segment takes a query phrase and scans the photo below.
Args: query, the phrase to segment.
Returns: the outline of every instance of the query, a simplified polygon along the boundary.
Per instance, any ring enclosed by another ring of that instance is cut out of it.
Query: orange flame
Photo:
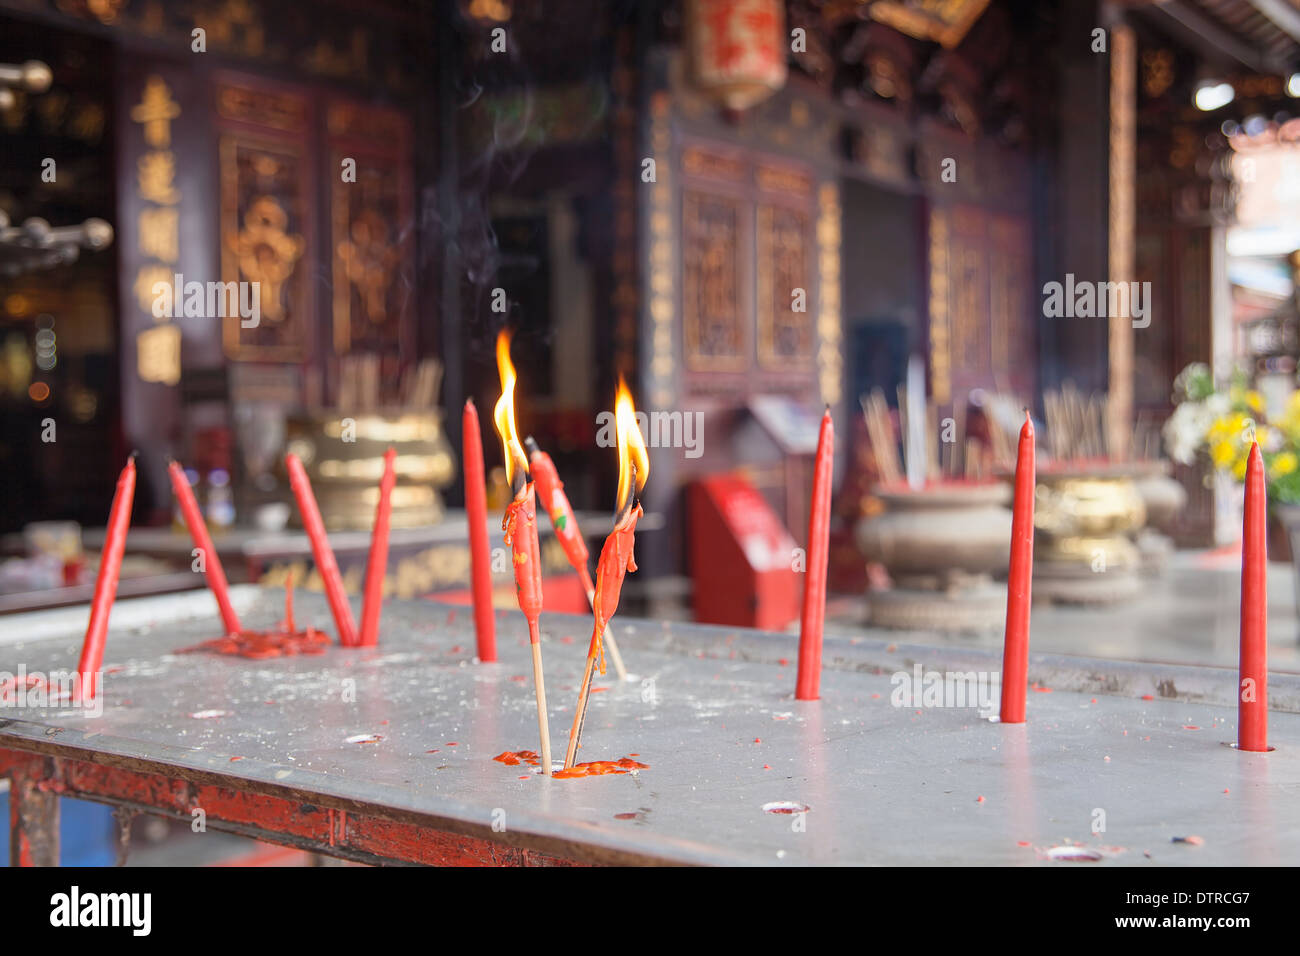
[[[615,406],[615,417],[618,447],[619,472],[616,514],[620,514],[629,503],[632,491],[632,466],[635,466],[635,489],[638,495],[644,487],[649,473],[649,461],[644,439],[638,426],[632,396],[621,376],[620,377]]]
[[[517,375],[509,354],[511,333],[503,329],[497,339],[496,354],[502,393],[494,409],[494,423],[502,442],[507,480],[513,490],[516,472],[527,474],[527,459],[524,454],[516,426],[514,406],[514,397]]]

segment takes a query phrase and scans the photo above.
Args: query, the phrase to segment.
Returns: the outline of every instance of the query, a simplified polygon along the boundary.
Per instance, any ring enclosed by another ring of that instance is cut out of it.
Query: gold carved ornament
[[[137,372],[142,381],[167,385],[177,385],[180,377],[181,332],[178,326],[167,322],[148,329],[137,336]]]
[[[837,405],[842,397],[841,306],[840,288],[841,278],[841,213],[838,189],[835,184],[827,182],[821,185],[818,192],[819,211],[816,230],[819,256],[820,294],[817,326],[820,342],[818,353],[818,380],[821,399],[826,405]]]
[[[337,253],[344,266],[345,275],[360,296],[368,319],[375,324],[382,324],[387,318],[387,293],[392,284],[394,271],[401,259],[401,250],[389,241],[389,226],[378,212],[367,208],[350,225],[349,238],[339,243]]]
[[[930,215],[930,285],[929,306],[931,391],[934,401],[939,404],[947,404],[951,399],[951,371],[949,285],[949,224],[947,211],[935,208]]]
[[[259,283],[259,302],[261,315],[272,323],[281,321],[285,315],[282,300],[283,286],[293,274],[305,248],[305,240],[299,235],[287,233],[288,215],[277,200],[269,196],[260,196],[252,202],[245,214],[243,228],[226,239],[228,247],[236,256],[240,274],[249,281]]]
[[[170,146],[170,124],[181,112],[180,106],[171,98],[171,92],[165,81],[157,75],[148,77],[142,96],[141,102],[131,109],[130,114],[132,120],[142,125],[145,141],[151,148],[165,148]]]
[[[141,309],[152,316],[155,283],[172,281],[171,269],[165,264],[175,264],[179,257],[179,211],[176,207],[182,197],[174,182],[176,171],[174,155],[170,150],[171,122],[182,113],[166,82],[158,74],[146,78],[140,102],[129,110],[131,119],[141,125],[143,138],[149,149],[137,161],[137,191],[142,200],[160,205],[144,206],[139,212],[137,246],[141,254],[157,261],[144,264],[138,269],[132,290]],[[182,335],[179,327],[166,321],[166,317],[153,317],[158,324],[136,336],[137,373],[141,381],[173,386],[180,380]]]

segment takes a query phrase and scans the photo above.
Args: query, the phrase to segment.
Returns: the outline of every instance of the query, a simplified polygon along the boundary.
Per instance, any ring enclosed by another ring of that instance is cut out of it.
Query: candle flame
[[[515,487],[517,474],[526,480],[528,467],[516,426],[514,404],[514,393],[517,380],[517,375],[509,354],[511,333],[503,329],[497,339],[496,354],[502,393],[494,408],[494,423],[502,442],[507,480],[514,492],[519,490]]]
[[[635,408],[631,394],[621,376],[620,377],[615,406],[615,417],[618,447],[619,473],[616,515],[621,515],[629,504],[632,496],[632,485],[635,478],[635,490],[638,495],[644,487],[649,471],[649,461],[645,443],[637,423]]]

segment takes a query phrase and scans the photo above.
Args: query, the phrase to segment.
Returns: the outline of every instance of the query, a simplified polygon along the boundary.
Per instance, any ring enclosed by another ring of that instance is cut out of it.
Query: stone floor
[[[1163,577],[1146,580],[1139,598],[1108,608],[1081,608],[1036,604],[1031,615],[1031,649],[1038,653],[1125,660],[1234,667],[1238,659],[1240,558],[1232,552],[1184,551],[1174,555]],[[1297,622],[1294,573],[1290,564],[1271,562],[1268,576],[1270,671],[1300,673],[1300,627]],[[892,634],[909,643],[954,645],[993,649],[1002,647],[1002,631],[948,635],[925,632],[888,632],[864,627],[869,596],[863,599],[839,599],[828,608],[828,633],[877,638]]]

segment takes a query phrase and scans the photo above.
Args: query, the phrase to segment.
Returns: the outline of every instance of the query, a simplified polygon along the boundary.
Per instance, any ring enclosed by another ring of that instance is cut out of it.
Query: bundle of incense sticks
[[[435,408],[443,371],[442,363],[437,358],[426,358],[414,365],[406,368],[393,387],[385,387],[381,358],[378,354],[352,354],[339,359],[339,382],[336,403],[338,408],[353,411],[375,411],[389,405],[400,405],[404,410],[425,411]]]
[[[1160,419],[1147,409],[1138,412],[1135,420],[1131,445],[1131,454],[1134,459],[1140,461],[1154,461],[1160,459],[1163,439]]]
[[[983,408],[988,425],[989,443],[993,469],[1000,471],[1011,471],[1017,462],[1020,432],[1024,419],[1024,410],[1029,403],[1014,395],[1003,393],[994,393],[986,396]]]
[[[898,394],[898,436],[883,391],[877,388],[859,398],[882,485],[897,485],[907,480],[914,489],[927,482],[938,482],[962,479],[974,481],[983,480],[991,474],[988,451],[982,441],[967,434],[968,411],[964,400],[946,406],[924,398],[914,382],[913,388],[899,387]],[[998,443],[1002,437],[995,435],[993,440]]]
[[[408,369],[408,373],[401,387],[402,403],[405,408],[431,409],[435,407],[443,373],[443,364],[437,358],[425,358],[412,370]]]
[[[1107,408],[1107,393],[1094,391],[1085,397],[1073,383],[1067,382],[1058,390],[1045,390],[1043,395],[1044,415],[1050,446],[1055,457],[1060,460],[1073,460],[1107,458],[1111,457],[1112,445]]]
[[[903,481],[903,470],[900,462],[891,419],[883,391],[876,387],[869,395],[859,397],[860,404],[863,410],[871,444],[876,460],[882,484],[892,485]]]

